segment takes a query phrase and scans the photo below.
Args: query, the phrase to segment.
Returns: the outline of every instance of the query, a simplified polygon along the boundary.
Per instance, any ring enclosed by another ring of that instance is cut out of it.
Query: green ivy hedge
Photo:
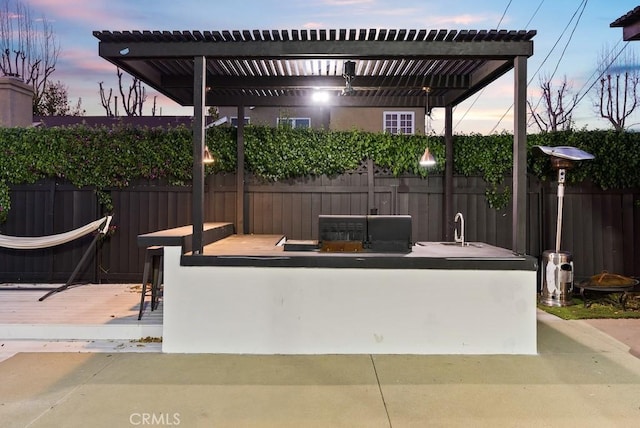
[[[94,186],[107,211],[112,209],[108,195],[109,188],[126,186],[137,179],[164,179],[175,185],[187,183],[192,177],[192,130],[185,127],[167,129],[155,128],[115,127],[92,128],[83,126],[60,128],[0,128],[0,222],[5,220],[10,207],[9,185],[31,183],[46,177],[62,177],[77,186]],[[366,159],[372,159],[379,167],[388,168],[394,175],[411,174],[423,177],[430,173],[441,173],[444,168],[444,142],[442,137],[418,135],[395,135],[354,131],[335,131],[247,126],[245,130],[245,167],[250,173],[269,181],[316,175],[336,175],[356,168]],[[556,179],[547,157],[539,155],[535,145],[568,145],[578,147],[595,155],[596,160],[579,163],[569,176],[571,183],[589,179],[604,189],[640,187],[640,134],[609,131],[580,131],[528,135],[528,171],[544,180]],[[503,133],[487,136],[476,134],[454,136],[454,174],[481,175],[488,184],[487,201],[495,208],[505,207],[511,192],[502,182],[512,167],[512,134]],[[207,130],[207,144],[216,159],[214,164],[206,167],[206,174],[236,171],[236,128],[218,127]],[[418,160],[427,145],[439,161],[433,169],[427,170],[419,167]]]

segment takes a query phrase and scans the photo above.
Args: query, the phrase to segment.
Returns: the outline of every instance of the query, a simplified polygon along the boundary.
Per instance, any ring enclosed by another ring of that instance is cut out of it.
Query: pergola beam
[[[289,41],[261,41],[257,43],[227,42],[216,42],[204,43],[199,41],[193,42],[171,41],[159,43],[143,41],[100,43],[99,52],[101,57],[156,58],[205,56],[209,58],[220,58],[249,59],[254,58],[267,59],[274,58],[305,59],[309,58],[316,59],[330,58],[335,59],[396,59],[428,57],[434,59],[474,59],[483,58],[508,59],[517,56],[531,56],[533,52],[533,41],[514,42],[486,43],[482,41],[471,42],[443,41],[432,42],[426,41],[391,41],[365,40]]]

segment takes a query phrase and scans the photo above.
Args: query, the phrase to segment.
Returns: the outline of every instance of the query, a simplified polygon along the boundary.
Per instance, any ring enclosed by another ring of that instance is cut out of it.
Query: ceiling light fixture
[[[353,93],[354,91],[352,84],[352,82],[355,78],[356,68],[356,63],[353,61],[345,61],[343,67],[343,77],[345,80],[346,85],[342,92],[343,95]]]
[[[312,100],[316,103],[327,103],[329,100],[329,92],[320,90],[315,90],[312,94]]]

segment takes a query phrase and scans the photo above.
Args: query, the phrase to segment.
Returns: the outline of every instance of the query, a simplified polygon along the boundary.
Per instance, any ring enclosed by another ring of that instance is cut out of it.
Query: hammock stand
[[[41,297],[38,301],[42,301],[53,294],[67,289],[73,282],[80,269],[85,263],[96,243],[100,235],[106,234],[113,216],[107,216],[79,228],[66,232],[58,234],[39,237],[23,237],[0,235],[0,247],[15,249],[40,249],[47,248],[63,244],[82,237],[95,230],[100,229],[95,235],[91,243],[76,266],[70,277],[65,284],[50,291]]]

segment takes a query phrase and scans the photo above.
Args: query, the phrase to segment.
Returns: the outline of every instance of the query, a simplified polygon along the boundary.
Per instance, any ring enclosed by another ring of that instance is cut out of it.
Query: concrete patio
[[[538,311],[538,356],[469,356],[359,355],[288,356],[201,354],[161,354],[159,344],[124,339],[98,340],[0,339],[0,419],[2,427],[104,427],[149,425],[199,427],[274,427],[293,426],[336,427],[488,426],[603,427],[635,426],[640,416],[640,360],[633,355],[640,325],[637,320],[565,321]],[[120,301],[137,317],[138,293],[130,292]],[[58,295],[68,300],[74,291],[86,290],[96,294],[98,286],[79,286]],[[111,291],[112,296],[128,289],[129,285]],[[3,291],[1,302],[8,300],[7,294],[23,293]],[[145,314],[146,323],[161,314]],[[28,291],[35,301],[40,292]],[[108,318],[117,312],[112,305]]]

